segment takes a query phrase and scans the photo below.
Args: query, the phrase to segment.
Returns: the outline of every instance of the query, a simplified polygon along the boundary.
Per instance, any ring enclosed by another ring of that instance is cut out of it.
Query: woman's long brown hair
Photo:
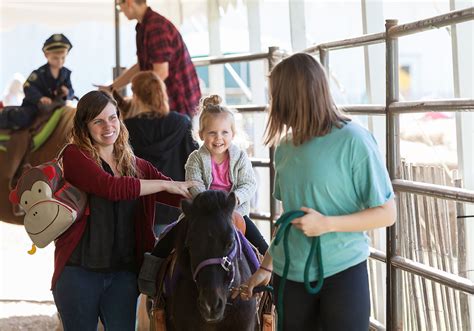
[[[270,96],[269,118],[265,129],[265,144],[271,146],[277,145],[282,137],[291,132],[291,140],[295,146],[301,145],[314,137],[323,136],[329,133],[334,126],[340,127],[350,119],[340,113],[335,104],[331,95],[326,74],[322,66],[310,55],[303,53],[297,53],[281,61],[272,71],[269,78]]]
[[[76,113],[74,119],[70,142],[76,145],[81,149],[87,152],[95,161],[101,167],[101,163],[98,149],[95,146],[88,129],[88,123],[98,116],[109,103],[117,107],[116,101],[108,93],[101,91],[91,91],[86,94],[79,100]],[[113,155],[117,164],[117,168],[122,176],[136,176],[137,172],[135,162],[135,157],[128,142],[129,136],[128,132],[120,117],[120,112],[117,110],[118,119],[120,124],[120,131],[117,139],[114,144]]]

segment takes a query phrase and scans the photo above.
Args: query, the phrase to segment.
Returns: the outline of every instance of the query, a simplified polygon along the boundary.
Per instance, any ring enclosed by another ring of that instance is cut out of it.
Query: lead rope
[[[289,269],[289,255],[288,236],[291,225],[291,221],[296,218],[302,217],[306,214],[301,211],[290,211],[285,213],[277,220],[276,225],[278,228],[273,245],[277,246],[283,238],[285,263],[284,264],[284,268],[278,290],[277,318],[278,324],[277,331],[283,331],[283,299],[284,287],[286,282]],[[313,237],[309,254],[305,264],[304,277],[304,285],[308,293],[313,294],[317,294],[322,287],[324,279],[324,274],[321,253],[320,236],[316,237]],[[316,286],[312,287],[309,280],[309,270],[315,254],[317,254],[318,272],[318,280]]]

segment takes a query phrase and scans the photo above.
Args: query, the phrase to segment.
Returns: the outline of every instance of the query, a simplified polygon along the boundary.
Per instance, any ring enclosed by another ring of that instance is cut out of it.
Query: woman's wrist
[[[324,219],[324,221],[326,225],[326,233],[334,232],[338,232],[339,231],[338,226],[337,217],[331,216],[325,216]]]
[[[260,265],[259,269],[266,271],[270,273],[273,273],[273,270],[264,266]]]

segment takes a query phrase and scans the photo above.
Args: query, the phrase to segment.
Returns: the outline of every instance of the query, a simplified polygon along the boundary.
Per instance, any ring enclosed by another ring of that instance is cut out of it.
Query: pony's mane
[[[198,221],[206,220],[210,218],[227,219],[231,222],[231,217],[233,208],[229,208],[227,200],[228,194],[222,191],[212,190],[207,190],[197,195],[192,202],[191,215],[186,215],[184,219],[180,222],[185,222],[185,226],[182,227],[176,238],[175,246],[178,252],[187,254],[185,247],[187,244],[188,231],[190,231],[191,224],[189,223],[197,220]]]
[[[212,190],[208,190],[196,196],[196,197],[193,201],[193,210],[198,210],[206,213],[210,213],[210,212],[214,213],[217,211],[226,211],[226,201],[227,195],[222,191]]]

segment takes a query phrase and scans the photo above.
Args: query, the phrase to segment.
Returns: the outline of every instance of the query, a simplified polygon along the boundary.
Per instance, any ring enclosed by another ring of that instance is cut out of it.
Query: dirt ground
[[[30,255],[26,252],[31,248],[31,242],[23,227],[0,222],[0,331],[62,331],[57,312],[50,289],[51,278],[53,271],[54,244],[42,249],[38,249],[34,255]],[[140,302],[141,306],[138,315],[137,331],[147,331],[149,323],[144,307],[144,302]],[[103,330],[100,324],[98,330]]]
[[[0,222],[0,265],[1,269],[0,278],[0,330],[5,331],[28,330],[57,330],[59,322],[51,291],[49,289],[53,266],[53,258],[54,246],[50,245],[44,249],[38,249],[35,255],[30,255],[26,252],[31,248],[31,242],[23,227]]]

